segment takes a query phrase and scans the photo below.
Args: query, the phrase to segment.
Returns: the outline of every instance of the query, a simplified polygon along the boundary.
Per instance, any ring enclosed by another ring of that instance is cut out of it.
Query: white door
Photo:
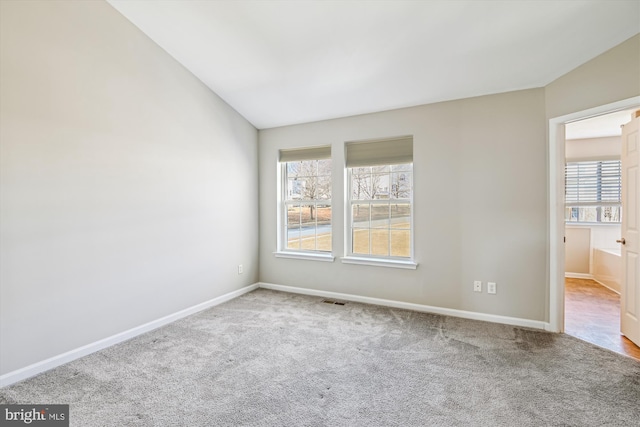
[[[622,172],[622,215],[621,244],[622,266],[621,293],[621,333],[640,347],[640,194],[640,139],[639,135],[640,117],[634,117],[631,122],[623,126],[622,135],[622,152],[621,156]]]

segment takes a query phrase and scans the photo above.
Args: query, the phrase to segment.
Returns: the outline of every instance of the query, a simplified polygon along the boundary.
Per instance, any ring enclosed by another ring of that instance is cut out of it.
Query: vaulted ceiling
[[[120,12],[259,129],[406,107],[442,101],[544,86],[569,71],[640,32],[640,0],[471,1],[331,0],[322,1],[230,0],[107,0]]]

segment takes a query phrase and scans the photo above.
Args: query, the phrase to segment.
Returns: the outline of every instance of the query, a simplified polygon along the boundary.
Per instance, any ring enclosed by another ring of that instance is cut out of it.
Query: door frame
[[[548,239],[549,243],[548,254],[549,291],[548,298],[548,330],[555,332],[564,332],[564,303],[565,257],[564,238],[565,233],[564,208],[564,178],[565,156],[565,124],[592,117],[640,106],[640,95],[632,98],[549,119],[548,130],[548,211],[549,215],[548,232]]]

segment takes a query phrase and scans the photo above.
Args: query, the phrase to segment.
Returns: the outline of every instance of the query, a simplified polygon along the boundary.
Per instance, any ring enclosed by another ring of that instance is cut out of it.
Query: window
[[[332,238],[331,173],[330,147],[316,147],[307,149],[293,150],[281,150],[280,159],[283,180],[281,201],[281,235],[279,247],[280,251],[314,254],[330,254],[332,249]]]
[[[571,162],[566,164],[565,173],[565,221],[572,222],[619,223],[621,219],[621,165],[620,160],[603,161]]]
[[[412,164],[401,164],[354,168],[350,168],[351,198],[351,253],[355,255],[367,255],[411,258],[411,186]]]
[[[346,147],[347,187],[347,256],[344,261],[349,262],[355,259],[367,259],[371,263],[393,261],[406,268],[415,268],[413,261],[413,231],[412,208],[413,184],[413,140],[411,136],[386,140],[348,143]]]

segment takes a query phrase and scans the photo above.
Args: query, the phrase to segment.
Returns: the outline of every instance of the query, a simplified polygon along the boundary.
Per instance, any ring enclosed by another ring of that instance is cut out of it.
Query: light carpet
[[[537,426],[637,426],[640,419],[640,362],[564,335],[509,326],[349,302],[344,305],[324,304],[320,298],[261,289],[1,390],[0,403],[70,403],[71,426]]]

